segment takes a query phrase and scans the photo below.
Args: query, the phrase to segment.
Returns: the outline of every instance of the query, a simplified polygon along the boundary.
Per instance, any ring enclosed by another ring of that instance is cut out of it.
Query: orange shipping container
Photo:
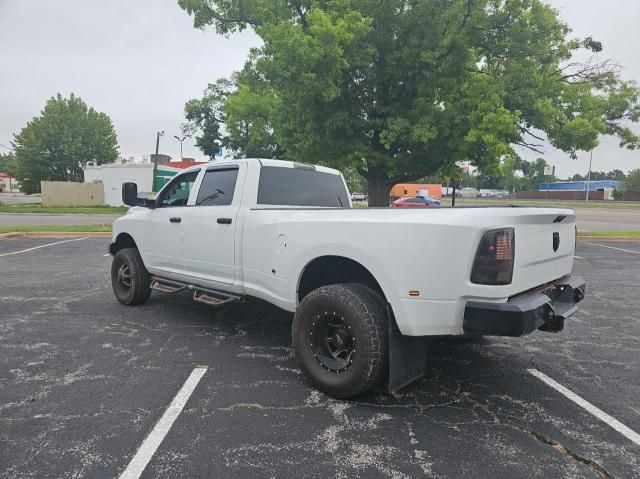
[[[396,184],[391,191],[390,196],[394,198],[398,198],[407,196],[411,197],[416,196],[429,196],[438,199],[440,199],[442,195],[442,185],[438,184]]]

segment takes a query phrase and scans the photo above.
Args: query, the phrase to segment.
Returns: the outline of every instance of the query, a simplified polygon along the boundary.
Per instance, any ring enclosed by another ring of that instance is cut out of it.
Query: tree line
[[[510,158],[501,162],[499,167],[492,175],[486,174],[481,171],[465,172],[461,169],[452,177],[434,175],[420,179],[418,182],[423,183],[449,185],[455,180],[457,187],[469,187],[479,189],[489,189],[502,190],[510,192],[537,190],[540,184],[550,182],[558,182],[587,181],[586,177],[579,174],[566,178],[561,178],[554,175],[545,175],[545,169],[549,166],[544,157],[529,161],[516,158],[513,162]],[[635,169],[626,174],[621,170],[615,169],[608,172],[596,171],[591,171],[591,181],[611,180],[620,182],[619,191],[640,191],[640,169]]]
[[[495,189],[506,190],[511,192],[520,191],[537,190],[541,183],[554,182],[572,182],[587,181],[587,175],[576,174],[570,177],[562,178],[555,175],[545,175],[545,168],[549,166],[544,159],[540,158],[533,161],[520,160],[513,166],[503,164],[499,176],[486,175],[481,172],[471,174],[465,173],[461,178],[461,184],[479,189]],[[624,182],[626,174],[617,168],[608,172],[600,171],[591,171],[590,181],[609,180]]]

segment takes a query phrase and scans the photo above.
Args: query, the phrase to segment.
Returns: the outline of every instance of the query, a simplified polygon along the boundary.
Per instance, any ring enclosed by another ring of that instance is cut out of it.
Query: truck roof
[[[271,159],[248,159],[251,160],[255,160],[259,161],[262,166],[280,167],[291,168],[303,166],[312,166],[316,171],[333,174],[339,175],[340,174],[339,170],[323,166],[311,164],[311,163],[294,162],[290,161]]]
[[[251,158],[244,158],[242,159],[217,161],[196,165],[183,171],[190,171],[197,170],[203,167],[216,166],[225,166],[237,164],[242,162],[249,163],[258,163],[263,166],[287,168],[302,167],[306,166],[308,167],[312,166],[315,171],[339,175],[340,171],[336,169],[308,163],[295,162],[275,159]]]

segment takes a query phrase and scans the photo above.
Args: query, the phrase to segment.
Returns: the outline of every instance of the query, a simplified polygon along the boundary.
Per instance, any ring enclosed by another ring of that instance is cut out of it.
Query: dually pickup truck
[[[138,195],[136,183],[123,184],[123,202],[133,207],[113,224],[111,281],[116,298],[125,305],[138,305],[148,300],[152,290],[168,293],[189,290],[194,300],[216,306],[241,301],[248,296],[260,298],[294,314],[292,330],[293,349],[303,370],[317,388],[340,399],[356,396],[385,381],[392,392],[425,374],[427,337],[439,336],[522,336],[534,331],[559,332],[584,296],[585,282],[572,274],[576,235],[575,210],[553,207],[427,208],[352,209],[347,185],[339,171],[323,167],[275,160],[247,159],[194,166],[177,175],[155,196]]]

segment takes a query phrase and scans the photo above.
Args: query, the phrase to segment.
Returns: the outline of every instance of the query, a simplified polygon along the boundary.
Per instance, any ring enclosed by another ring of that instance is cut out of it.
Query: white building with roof
[[[126,182],[135,182],[138,186],[138,191],[145,192],[152,192],[153,170],[153,164],[149,163],[115,163],[98,165],[93,162],[88,162],[84,168],[84,176],[85,182],[102,182],[104,186],[104,194],[105,202],[111,206],[123,206],[122,197],[122,184]]]

